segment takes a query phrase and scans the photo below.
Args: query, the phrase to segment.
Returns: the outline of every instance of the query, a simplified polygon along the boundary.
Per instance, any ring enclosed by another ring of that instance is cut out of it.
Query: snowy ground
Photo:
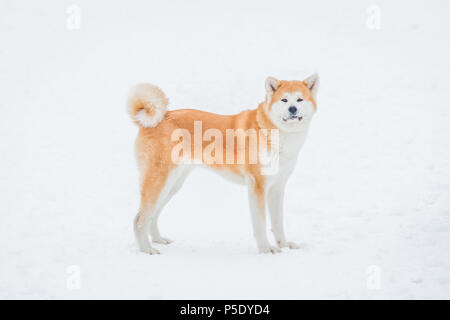
[[[229,1],[24,1],[0,0],[0,298],[150,298],[274,298],[366,298],[450,298],[450,58],[448,1],[259,1],[255,2]],[[258,255],[252,235],[245,187],[231,184],[207,171],[195,171],[161,216],[162,234],[175,240],[170,246],[158,246],[163,255],[149,256],[137,252],[131,225],[138,207],[137,171],[132,151],[136,130],[125,111],[125,97],[131,84],[142,81],[155,82],[167,92],[174,107],[192,107],[227,114],[254,107],[264,98],[264,78],[269,75],[285,79],[300,79],[315,71],[320,73],[319,107],[308,139],[288,186],[285,208],[288,238],[304,243],[304,249],[272,256]],[[76,3],[81,9],[81,30],[67,31],[65,7]],[[370,30],[366,25],[368,6],[374,4],[381,8],[381,30]],[[80,266],[81,288],[67,288],[68,266]],[[370,265],[382,273],[366,273]],[[379,276],[381,287],[369,285]]]

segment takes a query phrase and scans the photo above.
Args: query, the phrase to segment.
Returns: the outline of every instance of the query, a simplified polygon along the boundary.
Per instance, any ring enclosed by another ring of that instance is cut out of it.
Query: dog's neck
[[[259,127],[259,129],[264,129],[268,130],[273,129],[278,129],[275,125],[270,119],[265,109],[264,110],[265,103],[261,102],[263,103],[260,103],[256,111],[256,120]]]

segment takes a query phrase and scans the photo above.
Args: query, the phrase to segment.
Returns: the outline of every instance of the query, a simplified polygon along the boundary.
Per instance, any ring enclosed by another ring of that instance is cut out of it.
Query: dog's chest
[[[272,145],[271,151],[261,155],[262,162],[266,170],[266,175],[269,181],[283,179],[287,179],[294,169],[298,156],[299,152],[305,141],[307,133],[306,129],[304,132],[292,133],[280,133],[278,143]]]

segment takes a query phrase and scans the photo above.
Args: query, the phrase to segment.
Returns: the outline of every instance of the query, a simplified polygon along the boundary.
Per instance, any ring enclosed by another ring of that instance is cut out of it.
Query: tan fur
[[[164,184],[165,179],[167,179],[169,173],[176,165],[172,162],[171,153],[174,146],[180,142],[176,141],[171,141],[170,137],[173,131],[180,128],[189,130],[192,138],[194,135],[194,121],[202,121],[203,132],[211,128],[221,130],[223,137],[226,137],[226,129],[241,129],[245,130],[250,129],[271,128],[273,126],[267,116],[262,116],[265,120],[263,128],[259,126],[256,115],[258,110],[245,111],[233,116],[220,115],[191,109],[182,109],[167,112],[162,122],[154,128],[141,128],[138,135],[137,141],[137,150],[138,158],[142,159],[140,165],[144,169],[142,173],[142,186],[141,193],[143,202],[150,205],[154,203]],[[256,186],[261,194],[264,190],[264,178],[260,173],[260,163],[248,164],[249,150],[245,151],[245,164],[237,164],[237,149],[238,147],[237,138],[235,138],[233,154],[235,164],[226,164],[226,142],[223,143],[223,164],[206,164],[213,169],[228,171],[234,174],[241,176],[246,173],[250,173],[254,177]],[[202,151],[210,142],[202,141]],[[245,137],[245,144],[247,149],[249,145],[249,138]],[[194,156],[194,143],[192,143],[192,148],[191,155]]]

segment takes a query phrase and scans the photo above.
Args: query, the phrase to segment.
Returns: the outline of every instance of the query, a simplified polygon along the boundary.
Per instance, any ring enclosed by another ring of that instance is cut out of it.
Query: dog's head
[[[290,132],[299,131],[310,123],[316,109],[316,98],[319,81],[318,74],[314,74],[302,81],[292,81],[278,80],[272,77],[266,78],[266,93],[265,108],[268,115],[271,120],[280,130]]]

